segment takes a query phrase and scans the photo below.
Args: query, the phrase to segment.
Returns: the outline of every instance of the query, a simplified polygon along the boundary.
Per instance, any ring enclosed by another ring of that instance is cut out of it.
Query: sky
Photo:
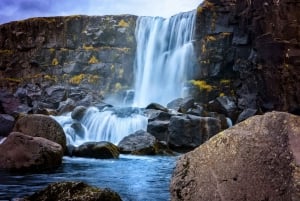
[[[175,14],[195,9],[203,0],[0,0],[0,24],[12,21],[25,19],[33,17],[60,16],[84,14],[82,15],[107,15],[132,14],[140,16],[156,16],[169,17]]]

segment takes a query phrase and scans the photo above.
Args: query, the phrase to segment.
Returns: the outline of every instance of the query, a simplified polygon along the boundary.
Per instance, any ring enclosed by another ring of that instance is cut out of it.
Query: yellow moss
[[[200,14],[202,13],[204,9],[202,9],[204,8],[199,6],[197,9],[197,13]]]
[[[210,60],[202,60],[201,63],[204,64],[210,64]]]
[[[79,84],[80,84],[85,77],[85,75],[83,74],[78,74],[80,75],[73,76],[69,81],[69,83],[78,85]]]
[[[115,70],[115,66],[112,64],[110,68],[112,72]]]
[[[18,83],[22,82],[22,79],[16,78],[4,78],[4,80],[12,82],[17,82]]]
[[[52,54],[53,52],[54,54],[55,50],[54,48],[50,48],[49,50]]]
[[[219,81],[221,82],[220,83],[224,85],[227,85],[231,83],[231,80],[223,79]]]
[[[57,59],[58,58],[55,58],[53,59],[51,64],[54,66],[58,65],[59,63]]]
[[[229,32],[223,32],[220,34],[222,36],[220,37],[224,37],[229,36],[233,33]]]
[[[68,49],[64,48],[60,48],[61,51],[68,51]]]
[[[97,75],[89,75],[88,78],[88,82],[91,84],[97,83],[99,81],[100,77]]]
[[[125,20],[121,19],[123,20],[119,21],[118,26],[123,27],[129,27],[129,22],[128,24]]]
[[[0,54],[13,54],[13,50],[5,49],[1,49],[0,52]]]
[[[214,4],[206,0],[204,3],[203,7],[206,8],[213,8],[214,6]]]
[[[201,51],[203,52],[201,53],[205,53],[207,49],[206,50],[206,46],[204,42],[202,45]]]
[[[219,97],[222,97],[226,95],[223,93],[221,93],[220,92]]]
[[[118,77],[121,78],[122,78],[124,73],[124,69],[122,68],[120,68],[118,72]]]
[[[48,75],[46,75],[45,74],[44,79],[57,82],[57,77]]]
[[[211,85],[207,84],[207,82],[203,80],[191,80],[190,83],[197,87],[201,90],[207,91],[208,92],[212,91],[214,87]]]
[[[94,64],[99,63],[98,59],[94,56],[92,56],[88,62],[90,64]]]
[[[122,86],[119,82],[115,84],[115,91],[120,91],[122,88]]]
[[[87,51],[94,50],[95,49],[91,44],[90,46],[83,44],[83,49]]]
[[[206,39],[208,41],[216,41],[217,40],[216,37],[209,35],[211,36],[207,36]]]

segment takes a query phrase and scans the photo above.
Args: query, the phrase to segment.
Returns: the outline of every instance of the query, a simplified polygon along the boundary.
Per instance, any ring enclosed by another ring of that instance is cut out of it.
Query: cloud
[[[15,20],[20,20],[32,17],[60,16],[80,14],[89,15],[108,15],[131,14],[142,16],[157,16],[168,17],[180,12],[183,12],[195,9],[203,0],[0,0],[0,24]]]

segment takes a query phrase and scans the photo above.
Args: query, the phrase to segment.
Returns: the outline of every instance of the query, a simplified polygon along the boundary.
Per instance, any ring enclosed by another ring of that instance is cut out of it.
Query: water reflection
[[[20,175],[4,172],[0,172],[0,200],[21,197],[29,195],[53,182],[64,181],[83,181],[91,185],[103,188],[107,187],[119,193],[123,201],[144,201],[169,200],[169,184],[172,171],[175,165],[176,157],[151,157],[139,156],[121,155],[120,159],[105,160],[74,158],[64,157],[63,164],[57,171],[40,174],[26,174]]]

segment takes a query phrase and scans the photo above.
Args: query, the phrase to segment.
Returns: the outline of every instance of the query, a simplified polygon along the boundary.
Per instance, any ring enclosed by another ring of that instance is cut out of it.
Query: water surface
[[[175,165],[176,157],[152,156],[154,157],[142,156],[121,155],[119,159],[111,159],[107,160],[91,159],[64,157],[62,166],[54,172],[39,174],[27,174],[19,175],[0,171],[0,200],[7,200],[18,197],[23,197],[39,190],[47,186],[49,183],[61,181],[83,181],[90,185],[102,188],[106,187],[118,192],[124,201],[145,201],[170,200],[169,185],[172,172]]]

